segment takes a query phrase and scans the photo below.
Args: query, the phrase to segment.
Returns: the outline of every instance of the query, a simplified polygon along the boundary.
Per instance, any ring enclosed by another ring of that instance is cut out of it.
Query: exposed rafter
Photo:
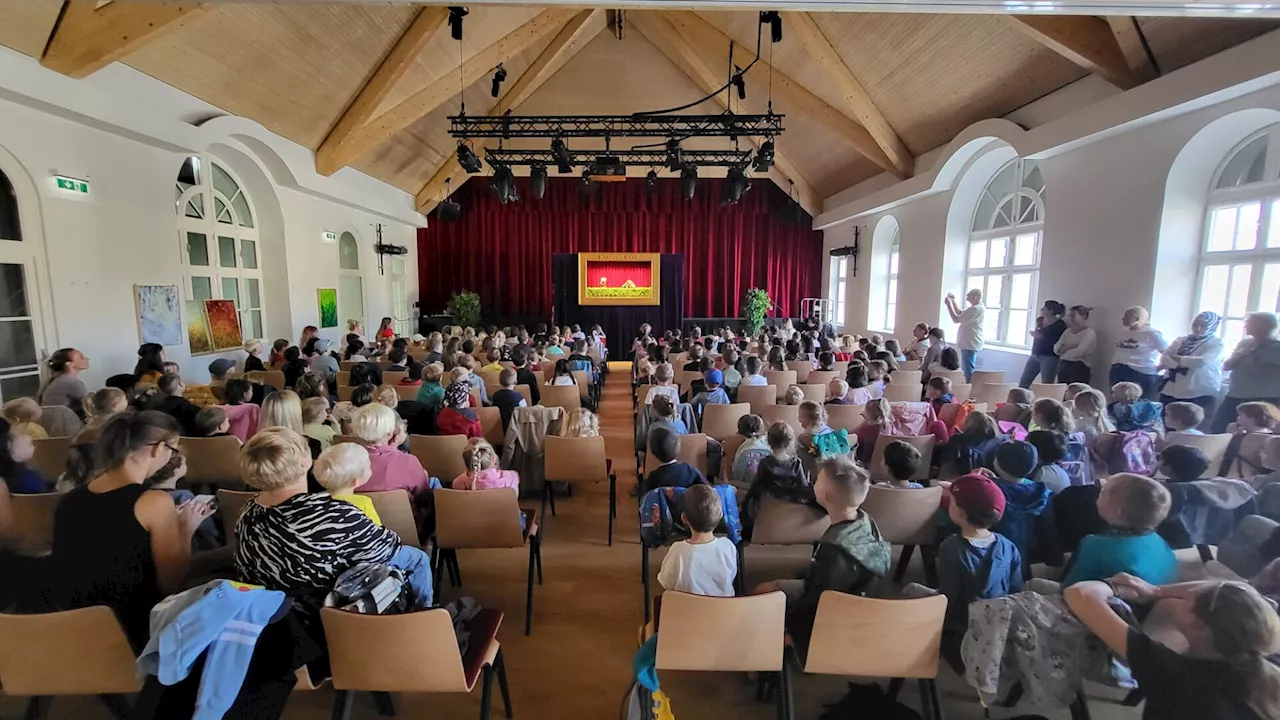
[[[99,8],[97,0],[66,0],[40,60],[42,65],[57,72],[76,78],[83,78],[149,42],[162,32],[178,27],[196,15],[201,8],[199,2],[112,2]]]
[[[574,15],[561,29],[551,42],[501,98],[490,114],[500,115],[514,109],[530,97],[543,83],[605,28],[603,10],[585,10]],[[456,155],[451,153],[416,196],[416,206],[421,213],[427,213],[446,196],[446,189],[456,190],[466,174],[457,162]]]
[[[1130,67],[1140,82],[1146,82],[1157,77],[1160,73],[1146,43],[1136,17],[1130,16],[1108,16],[1106,20],[1114,36]]]
[[[1139,79],[1131,68],[1114,35],[1108,22],[1093,16],[1036,15],[1007,16],[1009,22],[1041,43],[1085,69],[1096,74],[1121,89],[1129,89],[1139,84]]]
[[[341,146],[363,128],[386,97],[415,61],[421,51],[447,22],[450,12],[444,7],[423,7],[419,12],[378,66],[326,137],[317,154],[317,171],[324,175],[330,175],[342,166],[321,160],[332,160],[335,154],[326,150]]]
[[[448,72],[381,114],[373,118],[345,138],[331,144],[327,141],[316,152],[318,172],[330,174],[386,141],[438,107],[459,92],[459,79],[456,73]],[[462,85],[468,86],[493,69],[497,65],[524,51],[539,40],[562,26],[575,13],[564,9],[548,9],[474,55],[462,64]]]
[[[902,179],[912,176],[914,169],[914,158],[856,76],[833,47],[811,16],[804,12],[789,12],[784,14],[790,37],[796,40],[807,56],[812,59],[832,82],[841,99],[842,105],[839,109],[862,124],[893,163],[893,174]]]
[[[726,78],[712,69],[703,58],[663,15],[646,12],[629,13],[629,19],[641,33],[702,90],[709,93],[723,86]],[[775,167],[770,172],[770,176],[782,189],[788,189],[789,183],[793,184],[800,203],[809,213],[816,214],[821,211],[821,197],[792,161],[781,151],[775,151]],[[714,99],[721,107],[728,108],[728,93],[719,93]]]

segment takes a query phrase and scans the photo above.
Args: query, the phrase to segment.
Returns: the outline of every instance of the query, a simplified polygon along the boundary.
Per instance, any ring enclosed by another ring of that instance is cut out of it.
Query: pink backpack
[[[1117,441],[1108,458],[1106,458],[1108,470],[1112,474],[1124,472],[1153,477],[1157,470],[1157,456],[1153,433],[1147,431],[1137,430],[1135,431],[1118,431],[1111,434],[1117,437]]]
[[[997,424],[1001,432],[1011,440],[1021,441],[1025,441],[1028,434],[1027,428],[1017,422],[1007,421],[998,421]]]

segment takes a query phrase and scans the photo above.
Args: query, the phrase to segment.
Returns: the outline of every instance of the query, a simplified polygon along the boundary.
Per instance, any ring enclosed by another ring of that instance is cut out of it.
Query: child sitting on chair
[[[319,442],[322,450],[329,448],[338,433],[331,423],[329,402],[327,398],[319,397],[313,397],[302,401],[303,435]]]
[[[849,386],[847,382],[839,378],[834,378],[828,384],[825,404],[830,405],[850,405],[853,404],[845,398],[849,392]]]
[[[644,403],[648,405],[652,404],[654,398],[660,395],[665,395],[675,404],[680,404],[679,389],[674,383],[674,370],[671,364],[663,362],[654,370],[653,378],[657,383],[650,387]]]
[[[661,464],[645,477],[645,492],[658,487],[688,487],[698,484],[706,484],[707,480],[697,468],[678,460],[680,436],[668,429],[659,427],[650,431],[648,438],[648,452]]]
[[[48,438],[48,432],[39,424],[43,413],[41,406],[33,398],[23,397],[6,402],[0,410],[0,416],[11,425],[33,425],[31,432],[33,438],[40,439]]]
[[[746,357],[745,364],[745,370],[740,383],[739,387],[745,386],[749,387],[756,386],[764,386],[768,385],[767,379],[761,374],[763,370],[763,364],[760,358],[755,356]]]
[[[1170,432],[1178,432],[1187,435],[1204,435],[1198,428],[1204,419],[1204,411],[1202,407],[1193,403],[1180,401],[1169,403],[1164,406],[1164,422],[1166,429]]]
[[[1026,441],[1036,448],[1038,459],[1036,467],[1028,478],[1033,481],[1042,483],[1055,495],[1071,485],[1071,481],[1066,469],[1061,464],[1066,458],[1068,451],[1067,436],[1060,432],[1046,429],[1036,429],[1027,434]]]
[[[225,437],[230,436],[230,421],[224,409],[218,406],[212,406],[201,409],[195,418],[194,423],[199,437]]]
[[[317,482],[323,488],[334,498],[353,504],[379,526],[383,524],[371,498],[356,491],[370,480],[372,473],[369,453],[362,445],[347,442],[334,445],[324,450],[314,463],[313,472]]]
[[[1085,437],[1086,443],[1090,444],[1100,435],[1112,432],[1116,429],[1107,415],[1105,398],[1101,392],[1095,389],[1087,388],[1076,395],[1072,408],[1072,412],[1076,427]]]
[[[1149,431],[1159,434],[1161,430],[1161,404],[1143,399],[1143,390],[1138,384],[1130,382],[1118,382],[1112,388],[1112,402],[1107,409],[1117,431],[1128,432],[1140,430]]]
[[[499,458],[493,446],[483,439],[472,439],[461,455],[467,470],[452,481],[451,488],[457,490],[481,490],[503,488],[509,488],[519,493],[520,477],[516,471],[501,469],[498,465]]]
[[[883,462],[891,480],[877,482],[874,486],[898,489],[922,489],[923,485],[912,480],[919,469],[922,461],[922,456],[918,449],[905,441],[896,440],[887,444],[883,453]]]
[[[994,416],[997,421],[1008,422],[1014,422],[1027,427],[1032,423],[1032,405],[1035,396],[1026,388],[1011,388],[1008,393],[1005,402],[998,405]]]
[[[398,450],[400,425],[400,420],[394,411],[379,403],[371,403],[355,410],[350,417],[350,433],[363,442],[370,457],[372,472],[370,480],[359,491],[370,492],[401,489],[407,492],[416,501],[426,501],[432,487],[432,483],[417,457]]]
[[[804,391],[797,385],[790,385],[784,393],[782,405],[796,406],[800,405],[804,400]]]
[[[759,465],[771,452],[765,433],[764,421],[759,415],[749,414],[739,418],[737,425],[737,434],[745,438],[738,448],[732,461],[732,470],[730,476],[730,483],[741,492],[749,490],[757,475]]]
[[[715,369],[711,369],[704,372],[704,389],[700,392],[693,396],[691,403],[699,418],[702,416],[704,406],[708,404],[717,404],[728,405],[731,401],[723,386],[724,379],[722,371]]]
[[[1228,427],[1228,432],[1235,434],[1274,434],[1277,427],[1280,423],[1280,409],[1273,404],[1268,402],[1255,401],[1242,403],[1237,407],[1237,421]]]
[[[1062,578],[1062,587],[1089,580],[1107,580],[1122,571],[1157,585],[1174,582],[1177,578],[1177,562],[1170,546],[1155,530],[1167,516],[1171,506],[1171,496],[1164,486],[1151,478],[1129,473],[1118,473],[1106,480],[1097,501],[1098,514],[1109,527],[1105,533],[1089,535],[1082,539]]]
[[[679,435],[688,435],[688,429],[686,424],[678,415],[676,407],[666,395],[655,396],[652,406],[654,417],[649,424],[649,431],[657,427],[665,427]]]
[[[931,377],[925,387],[925,397],[931,404],[935,412],[940,411],[944,405],[956,403],[955,398],[951,391],[952,384],[950,378],[940,376],[938,377]]]
[[[657,580],[664,589],[706,596],[731,597],[735,595],[734,581],[738,571],[737,548],[730,539],[723,537],[717,538],[713,533],[722,520],[723,510],[719,495],[708,485],[694,485],[685,492],[682,521],[691,531],[691,538],[673,543],[663,561]]]

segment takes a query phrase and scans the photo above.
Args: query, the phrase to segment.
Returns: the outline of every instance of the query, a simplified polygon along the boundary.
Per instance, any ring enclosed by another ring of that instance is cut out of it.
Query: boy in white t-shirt
[[[673,543],[664,559],[657,579],[664,589],[700,595],[723,597],[734,596],[734,580],[738,572],[736,547],[728,538],[716,538],[712,532],[721,522],[723,510],[719,496],[709,485],[697,484],[688,488],[684,496],[683,520],[691,530],[691,539]]]
[[[669,363],[662,363],[655,368],[653,378],[657,383],[650,387],[645,399],[645,405],[651,405],[654,398],[660,395],[665,395],[670,399],[673,405],[678,405],[680,401],[679,388],[674,385],[674,367]]]
[[[763,364],[759,357],[755,356],[746,357],[745,364],[745,373],[742,377],[740,382],[739,387],[746,386],[750,387],[757,386],[765,386],[769,383],[761,373],[763,369]]]

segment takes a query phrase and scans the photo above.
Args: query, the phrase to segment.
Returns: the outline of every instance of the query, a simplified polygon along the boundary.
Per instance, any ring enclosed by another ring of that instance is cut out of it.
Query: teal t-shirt
[[[1156,532],[1151,531],[1140,535],[1109,533],[1090,535],[1081,540],[1072,568],[1062,580],[1063,587],[1087,580],[1105,580],[1121,572],[1128,573],[1155,585],[1169,584],[1177,581],[1177,562],[1172,549]]]

